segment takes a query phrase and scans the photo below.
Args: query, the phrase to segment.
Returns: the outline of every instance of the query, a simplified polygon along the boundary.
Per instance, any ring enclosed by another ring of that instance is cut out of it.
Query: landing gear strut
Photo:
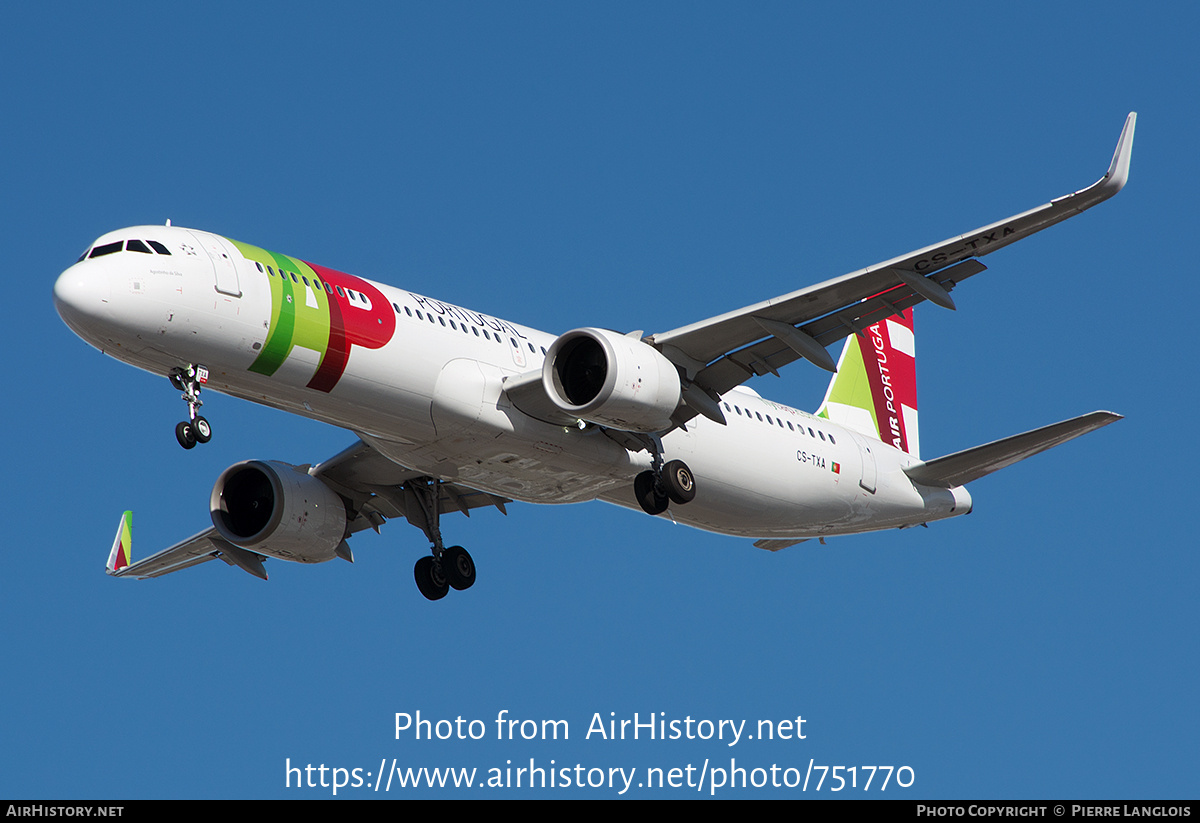
[[[446,596],[450,588],[465,590],[474,584],[476,577],[475,565],[469,553],[460,546],[444,547],[440,530],[440,480],[413,480],[404,485],[411,492],[419,505],[420,513],[407,513],[409,521],[421,528],[432,544],[431,555],[420,558],[414,568],[414,575],[418,589],[428,600],[438,600]]]
[[[637,475],[634,481],[634,494],[639,504],[648,514],[657,515],[665,512],[672,501],[681,506],[694,499],[696,492],[695,479],[688,466],[683,461],[675,460],[662,464],[661,451],[661,444],[655,440],[655,448],[652,452],[653,459],[652,468]]]
[[[199,398],[202,385],[207,383],[209,371],[204,365],[189,364],[187,368],[174,368],[168,375],[171,384],[182,393],[181,398],[188,404],[189,419],[177,424],[175,431],[177,440],[184,449],[191,449],[198,443],[208,443],[212,436],[212,429],[210,423],[196,412],[203,403]]]

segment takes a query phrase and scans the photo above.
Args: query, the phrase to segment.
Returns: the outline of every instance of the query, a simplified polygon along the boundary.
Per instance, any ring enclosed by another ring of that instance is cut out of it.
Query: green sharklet
[[[277,371],[297,345],[318,352],[322,362],[327,352],[330,333],[330,311],[327,294],[317,284],[321,281],[308,265],[297,259],[267,251],[235,240],[230,240],[247,259],[275,268],[277,276],[269,277],[272,308],[268,336],[262,350],[248,370],[271,377]],[[310,285],[305,286],[302,278],[306,278]],[[292,281],[293,272],[298,280]]]

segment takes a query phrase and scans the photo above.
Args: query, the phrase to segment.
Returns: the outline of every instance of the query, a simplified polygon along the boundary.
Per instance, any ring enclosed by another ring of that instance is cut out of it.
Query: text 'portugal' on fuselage
[[[122,516],[107,568],[113,576],[154,577],[217,558],[265,579],[264,561],[271,558],[310,563],[353,556],[346,540],[356,532],[402,516],[425,533],[432,547],[414,568],[418,587],[431,600],[474,584],[475,561],[462,547],[443,545],[440,515],[522,502],[569,503],[600,499],[715,532],[756,539],[756,546],[774,551],[807,539],[924,524],[971,511],[968,482],[1120,418],[1109,412],[1096,412],[932,460],[920,459],[912,306],[925,300],[954,309],[949,291],[985,268],[978,258],[1112,197],[1127,180],[1135,117],[1130,113],[1107,174],[1096,184],[1032,210],[851,274],[679,328],[649,335],[579,327],[558,336],[200,230],[165,225],[133,227],[102,235],[58,278],[53,292],[60,316],[79,336],[108,355],[169,379],[188,407],[175,432],[184,449],[210,441],[214,427],[199,413],[205,388],[348,428],[360,438],[344,451],[311,468],[268,460],[242,460],[220,475],[210,497],[211,528],[136,562],[131,555],[132,514]],[[814,415],[767,400],[742,384],[800,359],[834,372],[823,403]],[[836,365],[826,347],[845,339]]]

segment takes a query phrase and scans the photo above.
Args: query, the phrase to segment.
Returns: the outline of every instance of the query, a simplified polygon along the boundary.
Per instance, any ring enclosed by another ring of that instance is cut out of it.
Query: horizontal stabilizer
[[[1097,411],[952,454],[912,465],[903,471],[914,481],[927,486],[950,488],[961,486],[1053,447],[1119,420],[1123,416],[1107,411]]]

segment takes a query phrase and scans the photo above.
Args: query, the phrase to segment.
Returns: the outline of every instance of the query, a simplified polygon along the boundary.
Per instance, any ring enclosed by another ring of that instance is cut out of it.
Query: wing
[[[506,514],[505,506],[510,500],[456,484],[441,482],[396,464],[360,440],[345,450],[307,471],[343,498],[347,508],[347,537],[366,528],[378,529],[387,519],[403,516],[419,528],[425,529],[425,514],[416,490],[437,490],[438,515],[458,511],[468,516],[471,509],[493,505]],[[141,579],[158,577],[218,558],[266,581],[265,556],[229,543],[212,527],[136,562],[132,558],[132,512],[125,512],[120,521],[106,569],[111,576]],[[344,541],[335,552],[352,563],[353,555]]]
[[[686,372],[688,379],[711,396],[723,393],[756,375],[772,373],[802,356],[833,372],[835,365],[825,347],[925,299],[951,309],[955,306],[948,293],[961,281],[987,268],[976,259],[1075,215],[1120,192],[1128,177],[1136,114],[1129,113],[1107,173],[1093,185],[1017,215],[850,274],[645,339]],[[688,419],[703,410],[697,408],[686,415]]]
[[[126,511],[121,519],[106,568],[108,575],[120,577],[129,576],[139,579],[156,577],[175,571],[197,565],[217,557],[222,550],[224,541],[216,535],[215,529],[211,528],[141,560],[133,563],[131,550],[132,536],[132,512]]]
[[[351,533],[367,528],[377,528],[386,519],[403,516],[420,529],[423,521],[422,510],[413,487],[430,481],[429,477],[395,463],[361,440],[309,471],[348,500],[357,514],[350,522]],[[467,516],[472,508],[494,506],[506,514],[505,505],[512,500],[456,484],[441,482],[438,487],[438,514],[460,512]]]

